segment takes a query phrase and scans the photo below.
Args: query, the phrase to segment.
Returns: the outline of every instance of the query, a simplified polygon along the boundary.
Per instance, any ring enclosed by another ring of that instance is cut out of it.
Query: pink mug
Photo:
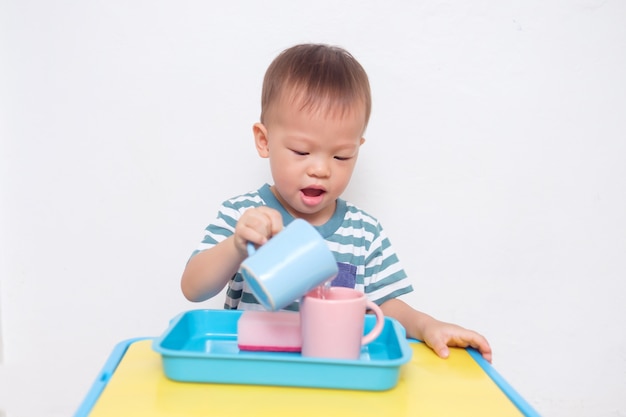
[[[384,316],[382,310],[374,303],[366,298],[365,294],[353,289],[340,287],[320,287],[311,291],[302,299],[300,307],[302,342],[302,356],[311,357],[345,359],[356,359],[360,357],[361,347],[375,340],[381,332],[384,326]],[[365,314],[367,310],[374,311],[376,318],[376,324],[367,335],[363,336],[364,328]]]

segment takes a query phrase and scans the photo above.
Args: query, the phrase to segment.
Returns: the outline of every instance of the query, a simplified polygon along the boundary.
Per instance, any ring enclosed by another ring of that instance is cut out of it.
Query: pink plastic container
[[[240,350],[257,351],[282,352],[300,352],[302,345],[300,322],[300,316],[298,312],[283,311],[279,312],[255,311],[244,311],[239,319],[237,332],[238,338],[238,346]]]

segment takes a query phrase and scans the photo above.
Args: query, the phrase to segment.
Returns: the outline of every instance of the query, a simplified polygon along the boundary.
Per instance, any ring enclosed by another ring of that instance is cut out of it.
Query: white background
[[[436,317],[479,330],[492,342],[495,369],[544,416],[626,416],[626,297],[623,289],[626,266],[626,2],[590,0],[554,1],[332,1],[298,2],[283,0],[225,2],[195,1],[70,1],[0,0],[0,407],[8,417],[71,415],[76,410],[115,344],[130,337],[159,335],[173,316],[186,309],[222,306],[222,297],[198,305],[185,301],[178,286],[181,270],[222,200],[270,182],[267,161],[256,157],[250,126],[259,119],[261,82],[266,67],[281,50],[299,42],[322,42],[346,46],[369,72],[373,93],[373,114],[355,175],[345,197],[380,218],[416,288],[406,301]]]

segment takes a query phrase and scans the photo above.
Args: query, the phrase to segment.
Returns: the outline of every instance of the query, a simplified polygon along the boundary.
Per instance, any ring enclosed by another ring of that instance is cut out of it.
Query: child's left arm
[[[484,359],[491,363],[492,357],[492,353],[491,348],[485,337],[474,331],[466,329],[455,324],[440,321],[424,313],[414,309],[400,299],[392,299],[382,303],[381,308],[385,315],[396,319],[404,326],[407,332],[407,337],[418,339],[424,342],[439,356],[446,359],[450,353],[448,347],[466,347],[470,346],[477,349],[482,355]]]

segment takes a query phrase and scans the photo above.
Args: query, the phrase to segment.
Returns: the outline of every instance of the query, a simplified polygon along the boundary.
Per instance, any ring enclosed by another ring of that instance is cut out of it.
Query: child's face
[[[356,105],[348,111],[341,113],[310,110],[300,110],[298,103],[294,104],[282,100],[275,104],[265,125],[259,123],[254,126],[256,144],[260,157],[269,158],[274,185],[272,189],[277,198],[294,217],[305,219],[313,224],[319,225],[328,221],[334,212],[337,198],[343,193],[349,182],[356,163],[360,146],[364,141],[362,135],[365,128],[365,115],[364,106]]]

